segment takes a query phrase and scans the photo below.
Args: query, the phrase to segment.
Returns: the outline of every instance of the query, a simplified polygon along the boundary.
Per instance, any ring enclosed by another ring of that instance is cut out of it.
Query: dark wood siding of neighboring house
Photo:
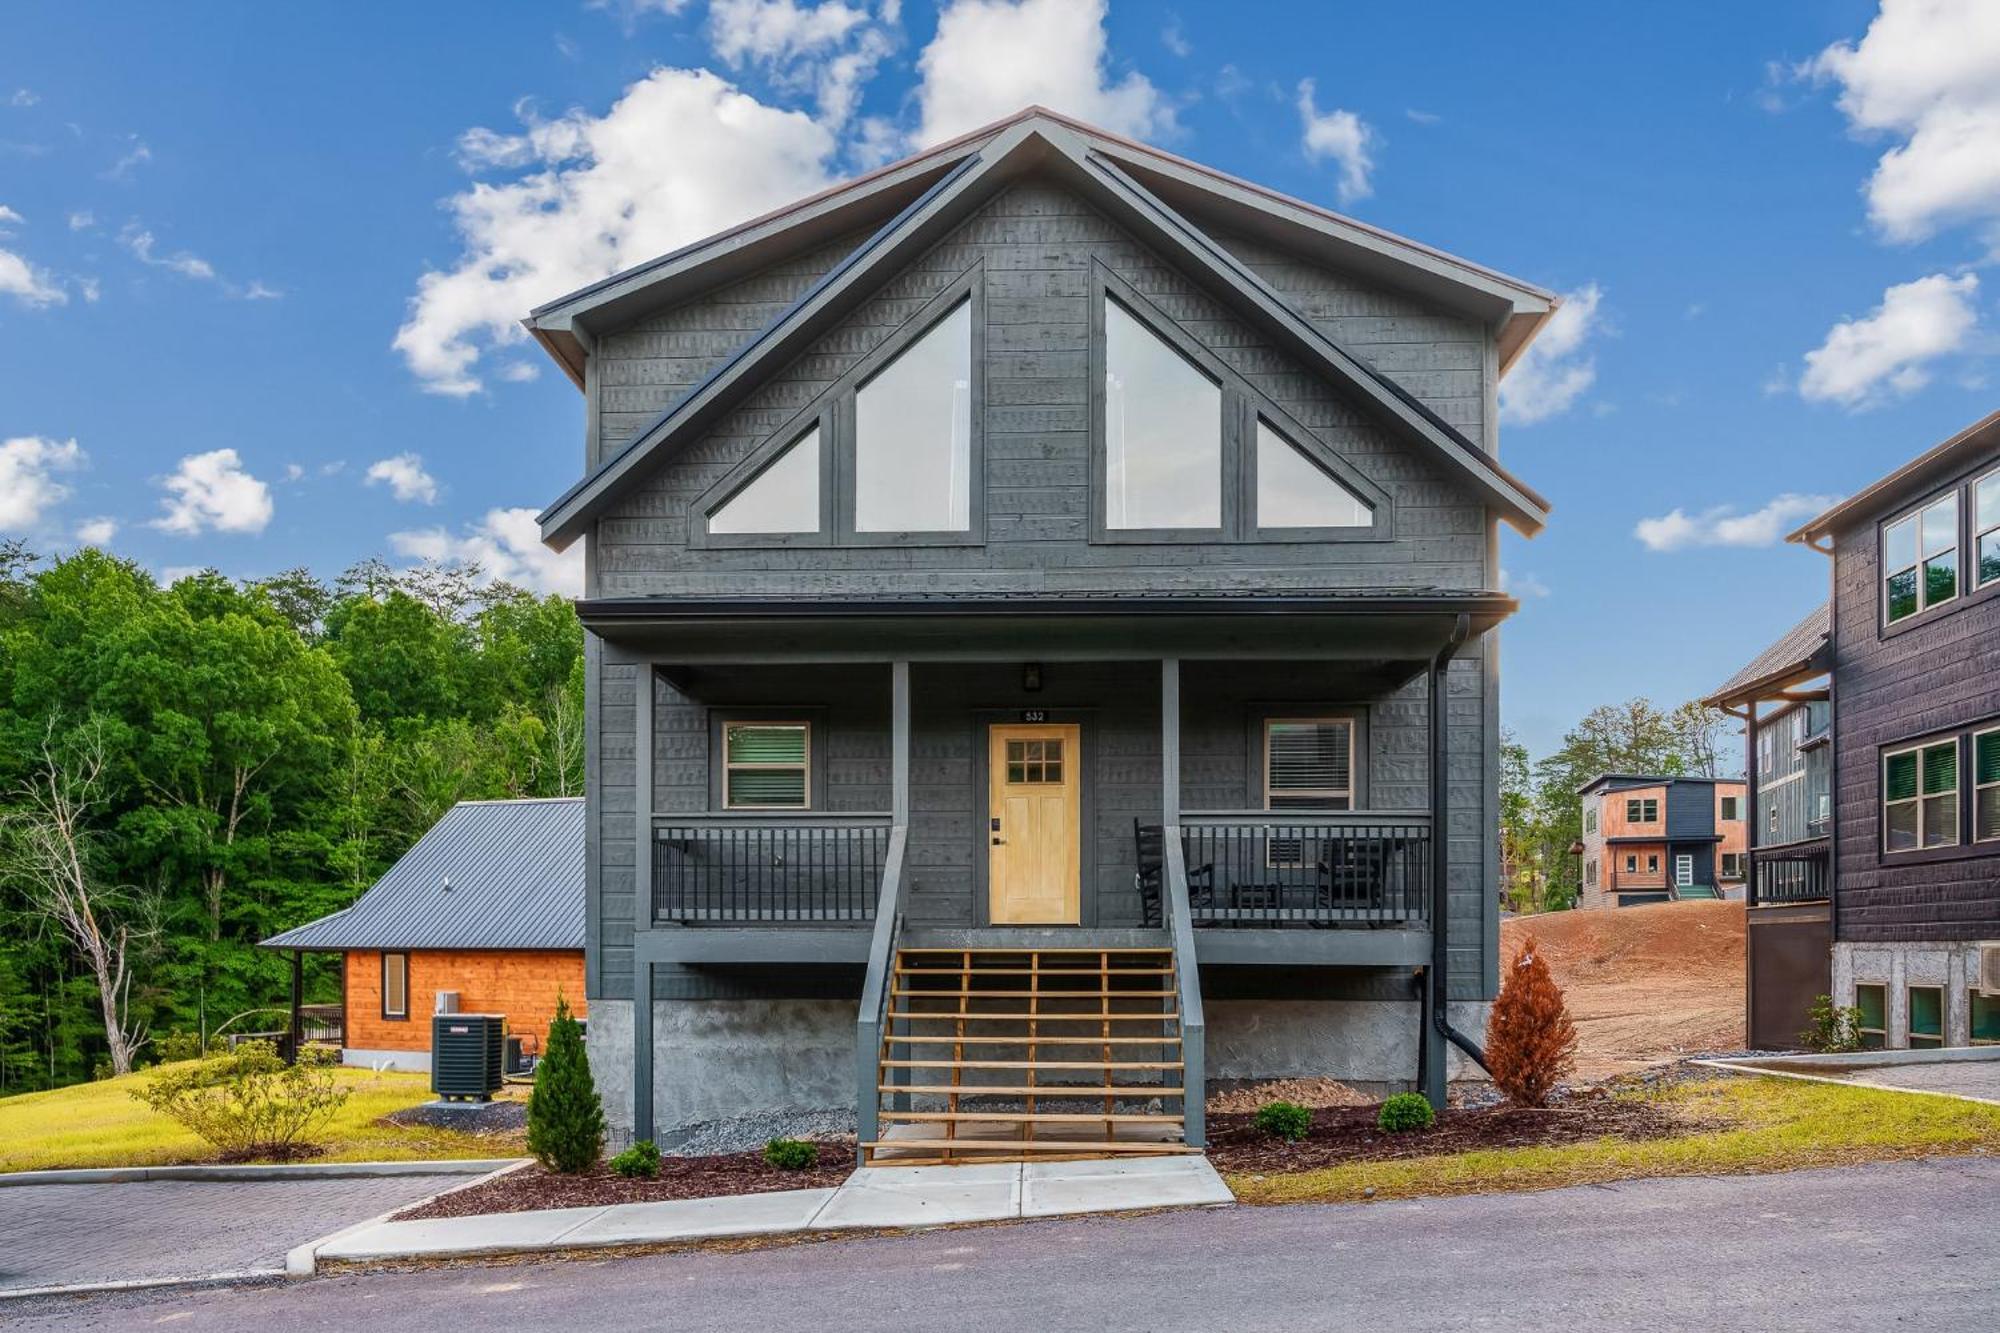
[[[1990,720],[2000,721],[2000,596],[1971,597],[1887,635],[1881,627],[1877,524],[1872,520],[1837,533],[1834,590],[1837,874],[1837,937],[1848,942],[1989,939],[2000,933],[2000,843],[1974,851],[1966,828],[1958,850],[1943,857],[1883,854],[1879,774],[1883,747]],[[1982,475],[2000,461],[1996,453],[1963,475]],[[1970,781],[1962,760],[1961,782]],[[1912,494],[1911,506],[1926,497]]]

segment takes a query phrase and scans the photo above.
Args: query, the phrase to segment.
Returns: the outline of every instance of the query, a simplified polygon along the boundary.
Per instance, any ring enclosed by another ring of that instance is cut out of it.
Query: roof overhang
[[[1807,522],[1789,535],[1786,540],[1820,548],[1820,542],[1842,529],[1901,507],[1953,481],[1985,451],[2000,445],[2000,411],[1995,411]]]

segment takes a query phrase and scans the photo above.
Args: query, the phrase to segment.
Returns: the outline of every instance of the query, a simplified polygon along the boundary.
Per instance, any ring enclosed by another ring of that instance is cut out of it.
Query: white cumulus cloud
[[[113,539],[118,529],[118,524],[114,518],[102,516],[85,519],[80,522],[75,529],[76,540],[86,545],[102,547]]]
[[[535,509],[519,507],[490,509],[479,522],[454,535],[442,527],[392,533],[389,538],[390,547],[400,555],[418,560],[477,563],[486,578],[508,582],[542,593],[554,592],[574,596],[582,595],[583,583],[582,543],[573,544],[566,553],[557,553],[542,544]]]
[[[19,253],[0,247],[0,294],[8,295],[31,310],[67,303],[67,295],[48,271],[35,265]]]
[[[268,524],[274,509],[268,485],[245,471],[235,448],[223,448],[182,457],[175,472],[160,482],[167,494],[162,498],[163,515],[150,524],[163,532],[192,537],[210,531],[259,534]]]
[[[455,262],[423,274],[393,344],[427,391],[462,397],[482,389],[481,358],[525,339],[517,320],[529,309],[583,285],[816,191],[830,183],[836,136],[808,114],[765,105],[708,70],[657,68],[635,83],[600,117],[579,108],[546,120],[524,105],[520,132],[472,131],[460,141],[461,156],[476,168],[514,173],[504,179],[480,180],[448,200],[461,250]]]
[[[1886,288],[1882,302],[1870,314],[1836,323],[1820,347],[1806,354],[1806,368],[1798,386],[1801,396],[1810,401],[1836,403],[1849,408],[1865,408],[1920,388],[1929,381],[1929,362],[1963,348],[1975,328],[1978,316],[1974,300],[1979,284],[1977,275],[1968,273],[1955,278],[1937,274]]]
[[[1759,508],[1746,513],[1731,505],[1716,505],[1691,515],[1678,506],[1662,516],[1641,519],[1634,527],[1634,536],[1652,551],[1669,552],[1692,547],[1764,547],[1776,544],[1791,528],[1838,503],[1836,496],[1785,492]]]
[[[1498,391],[1503,422],[1524,425],[1542,421],[1566,411],[1588,390],[1595,380],[1595,361],[1589,350],[1590,339],[1602,330],[1601,289],[1593,283],[1563,295],[1561,304],[1537,337],[1510,368]]]
[[[1839,105],[1857,136],[1895,140],[1880,158],[1866,188],[1870,217],[1886,238],[1898,241],[1919,241],[1947,224],[1983,223],[1990,241],[2000,247],[2000,5],[1990,0],[1885,0],[1861,40],[1829,45],[1804,68],[1810,76],[1840,85]]]
[[[1107,65],[1106,0],[952,0],[940,13],[936,35],[920,56],[918,146],[932,145],[1037,104],[1118,133],[1142,138],[1169,135],[1176,127],[1173,108],[1155,86],[1137,70],[1115,79]]]
[[[1370,126],[1352,111],[1337,109],[1321,112],[1316,105],[1315,81],[1307,77],[1298,84],[1296,105],[1301,119],[1302,145],[1306,156],[1314,162],[1331,161],[1340,169],[1336,189],[1339,201],[1344,205],[1373,193],[1369,177],[1374,164],[1369,149],[1376,136]]]
[[[38,524],[47,510],[68,496],[68,488],[57,481],[54,474],[73,471],[82,466],[86,456],[74,439],[61,441],[39,436],[21,436],[0,441],[0,531],[26,530]]]
[[[712,0],[707,31],[717,56],[734,69],[758,65],[782,91],[814,90],[823,123],[835,128],[845,123],[855,109],[861,88],[895,44],[887,28],[871,22],[866,8],[833,0],[802,4],[797,0]]]
[[[398,501],[434,504],[438,497],[438,487],[434,478],[425,470],[421,456],[414,452],[407,452],[371,463],[365,475],[366,484],[386,484]]]

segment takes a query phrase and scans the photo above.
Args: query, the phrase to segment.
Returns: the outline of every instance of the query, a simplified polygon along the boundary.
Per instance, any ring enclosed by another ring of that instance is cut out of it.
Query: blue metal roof
[[[454,806],[352,906],[262,941],[263,948],[314,950],[383,949],[477,949],[582,950],[585,938],[585,811],[582,797],[462,802]]]

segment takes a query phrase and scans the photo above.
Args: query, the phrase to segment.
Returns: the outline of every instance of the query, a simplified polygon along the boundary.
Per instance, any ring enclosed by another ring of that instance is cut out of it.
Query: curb
[[[252,1269],[196,1276],[147,1278],[102,1282],[55,1285],[32,1288],[0,1289],[0,1307],[9,1302],[40,1298],[153,1290],[166,1288],[215,1286],[258,1281],[272,1281],[286,1276],[280,1269]]]
[[[236,1182],[310,1179],[375,1178],[415,1175],[492,1175],[497,1164],[510,1170],[532,1159],[454,1159],[446,1160],[333,1163],[157,1166],[151,1167],[61,1169],[0,1174],[0,1188],[56,1185],[182,1181]]]
[[[423,1206],[446,1195],[484,1183],[525,1168],[533,1163],[533,1157],[507,1161],[496,1170],[489,1170],[468,1181],[417,1200],[399,1204],[375,1216],[346,1226],[313,1240],[294,1247],[286,1253],[282,1276],[294,1279],[316,1276],[319,1250],[334,1241],[389,1220],[399,1213]]]

